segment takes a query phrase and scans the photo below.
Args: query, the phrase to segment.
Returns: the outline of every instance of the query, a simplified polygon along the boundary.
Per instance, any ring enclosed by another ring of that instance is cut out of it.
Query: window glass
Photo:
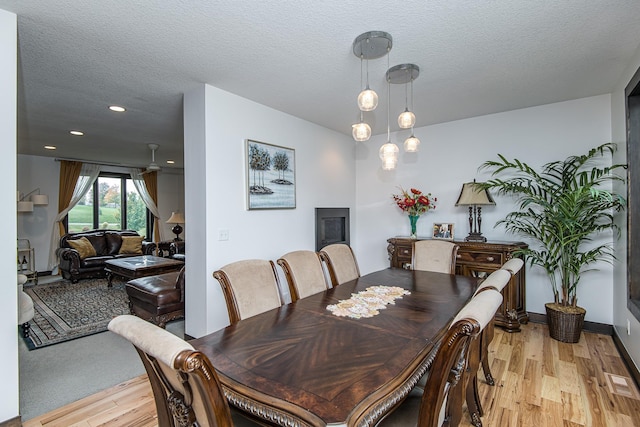
[[[127,224],[126,228],[137,231],[141,235],[146,237],[147,215],[147,209],[140,195],[134,185],[132,179],[126,179],[126,214]]]
[[[121,200],[121,178],[99,177],[98,180],[98,228],[103,229],[122,229]]]
[[[90,230],[94,228],[93,211],[93,188],[88,191],[88,192],[83,199],[79,201],[77,205],[68,213],[68,226],[67,228],[69,232],[78,232]]]
[[[129,229],[137,231],[142,236],[149,237],[147,230],[150,226],[148,210],[128,174],[102,173],[85,196],[67,215],[67,232],[80,232],[95,229]]]

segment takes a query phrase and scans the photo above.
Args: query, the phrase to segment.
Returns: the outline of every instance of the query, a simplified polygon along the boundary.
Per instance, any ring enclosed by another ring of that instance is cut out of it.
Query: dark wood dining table
[[[457,275],[398,269],[387,269],[366,275],[325,291],[241,321],[206,336],[190,341],[193,346],[207,355],[218,373],[224,391],[231,405],[273,425],[288,426],[373,426],[403,400],[431,364],[439,343],[453,318],[470,299],[477,285],[475,278]],[[354,294],[376,285],[395,286],[411,291],[369,318],[338,317],[328,310],[327,306],[349,298]]]

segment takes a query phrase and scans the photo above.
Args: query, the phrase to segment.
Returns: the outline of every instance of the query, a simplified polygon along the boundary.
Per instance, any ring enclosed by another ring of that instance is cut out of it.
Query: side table
[[[38,276],[35,266],[35,251],[33,247],[32,248],[28,239],[18,239],[17,252],[17,272],[26,276],[29,281],[33,281],[37,286]]]

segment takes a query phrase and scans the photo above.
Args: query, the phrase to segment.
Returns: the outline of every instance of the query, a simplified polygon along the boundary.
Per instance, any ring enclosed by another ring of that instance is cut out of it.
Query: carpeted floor
[[[24,340],[29,349],[35,349],[93,334],[107,330],[108,322],[117,315],[129,313],[128,300],[125,290],[125,282],[114,281],[113,286],[108,288],[106,279],[84,279],[75,284],[65,280],[30,286],[25,286],[24,290],[34,300],[35,315],[31,322],[31,330],[30,337]]]

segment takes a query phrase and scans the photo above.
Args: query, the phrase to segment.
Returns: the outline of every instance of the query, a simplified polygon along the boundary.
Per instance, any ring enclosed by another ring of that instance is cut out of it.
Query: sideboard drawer
[[[503,260],[503,253],[477,252],[469,252],[461,250],[458,253],[457,258],[458,262],[471,263],[477,263],[495,265],[500,266],[504,263]]]

